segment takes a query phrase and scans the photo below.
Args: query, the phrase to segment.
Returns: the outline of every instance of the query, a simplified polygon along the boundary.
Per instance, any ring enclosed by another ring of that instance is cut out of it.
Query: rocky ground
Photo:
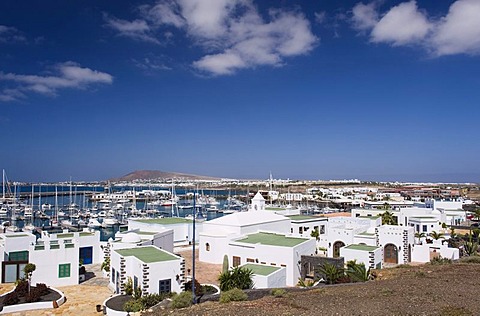
[[[179,310],[166,310],[158,309],[146,314],[150,316],[163,315],[233,315],[238,316],[249,315],[438,315],[443,316],[466,315],[480,315],[479,284],[480,264],[470,264],[457,263],[445,265],[402,266],[395,268],[380,270],[376,280],[361,284],[326,286],[303,292],[288,293],[283,297],[277,298],[270,295],[254,301],[238,302],[223,304],[216,302],[210,302],[202,303],[193,307]]]

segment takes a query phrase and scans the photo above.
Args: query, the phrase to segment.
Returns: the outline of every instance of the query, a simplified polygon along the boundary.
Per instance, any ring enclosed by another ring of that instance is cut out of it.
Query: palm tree
[[[241,267],[236,267],[232,269],[222,273],[219,275],[218,279],[220,283],[220,289],[223,291],[227,291],[234,288],[242,289],[248,289],[252,288],[254,284],[252,279],[253,271],[247,268]]]
[[[348,261],[347,264],[347,268],[346,272],[347,276],[351,279],[352,282],[365,282],[369,280],[370,274],[370,269],[367,270],[364,263],[360,263],[360,264],[356,263],[356,259],[352,261]]]
[[[437,233],[436,231],[432,231],[429,235],[431,237],[435,240],[444,239],[444,233]]]
[[[392,212],[387,210],[388,211],[386,211],[380,215],[382,218],[382,224],[385,225],[393,225],[395,224],[395,220]]]
[[[423,232],[416,232],[415,235],[415,239],[417,240],[417,244],[420,244],[421,243],[421,239],[426,237],[426,234]]]
[[[478,210],[477,208],[474,212],[473,210],[473,215],[476,220],[480,220],[480,208]]]
[[[325,262],[323,265],[318,268],[319,273],[323,275],[326,283],[329,284],[335,284],[339,279],[345,275],[344,270],[342,267],[337,267],[336,265]]]
[[[469,256],[476,255],[479,245],[477,242],[473,242],[472,240],[472,236],[470,233],[469,241],[466,241],[464,244],[464,249],[465,253]]]

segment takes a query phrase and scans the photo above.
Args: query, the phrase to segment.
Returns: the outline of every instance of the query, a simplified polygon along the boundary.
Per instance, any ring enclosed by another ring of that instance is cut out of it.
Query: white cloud
[[[152,7],[147,5],[141,7],[141,10],[146,18],[156,24],[160,24],[171,25],[175,27],[180,28],[186,24],[185,19],[181,15],[179,5],[172,0],[160,2]]]
[[[26,39],[22,32],[21,32],[17,29],[16,28],[2,25],[0,25],[0,43],[22,42],[26,42]]]
[[[403,45],[417,42],[425,37],[431,28],[431,25],[424,14],[418,10],[415,0],[410,2],[402,3],[394,7],[385,15],[384,15],[374,27],[371,34],[371,40],[374,42],[386,42],[391,43],[394,45]]]
[[[23,75],[11,73],[6,73],[0,72],[0,81],[9,82],[13,83],[13,87],[4,88],[0,94],[0,101],[13,101],[26,97],[26,93],[31,92],[52,96],[56,96],[58,90],[67,88],[84,89],[94,84],[111,84],[114,78],[109,74],[82,67],[78,64],[73,62],[66,62],[55,65],[53,69],[57,74],[44,76],[36,75]]]
[[[128,21],[104,15],[104,19],[107,23],[108,27],[118,32],[119,35],[142,41],[150,42],[158,44],[160,43],[158,39],[153,36],[150,26],[148,25],[146,21],[137,19],[133,21]]]
[[[170,0],[158,2],[152,6],[145,5],[140,7],[141,17],[149,31],[156,30],[158,34],[164,27],[173,27],[184,32],[193,42],[204,50],[205,55],[192,63],[193,68],[212,75],[221,75],[232,74],[241,69],[267,65],[279,66],[283,64],[286,57],[297,56],[310,52],[318,41],[317,37],[312,33],[308,19],[300,12],[281,9],[269,10],[268,21],[264,20],[251,0]]]
[[[388,10],[382,17],[378,19],[377,5],[373,2],[369,4],[358,3],[352,10],[352,19],[353,27],[359,30],[370,31],[370,41],[378,43],[387,43],[394,46],[411,45],[416,45],[425,49],[434,56],[458,54],[466,54],[475,55],[480,54],[480,0],[457,0],[451,5],[448,13],[443,17],[434,19],[428,16],[426,12],[418,8],[415,1],[404,2]]]
[[[373,2],[369,4],[358,3],[352,10],[352,15],[353,13],[352,20],[353,24],[356,29],[361,31],[368,30],[374,27],[378,22],[378,13],[376,8],[376,4],[377,3]]]
[[[434,32],[430,43],[436,55],[447,55],[463,53],[474,55],[480,54],[480,1],[476,0],[459,0],[452,4],[447,15],[439,21],[438,25]]]

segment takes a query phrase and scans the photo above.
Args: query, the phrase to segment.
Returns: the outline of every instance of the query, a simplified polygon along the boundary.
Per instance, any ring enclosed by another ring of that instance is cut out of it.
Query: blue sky
[[[480,0],[436,1],[322,1],[180,0],[158,1],[20,1],[2,0],[0,6],[0,165],[14,181],[100,180],[120,176],[134,170],[151,169],[225,177],[250,178],[267,178],[271,170],[273,177],[315,179],[358,178],[364,180],[437,181],[480,181],[478,136],[480,112]]]

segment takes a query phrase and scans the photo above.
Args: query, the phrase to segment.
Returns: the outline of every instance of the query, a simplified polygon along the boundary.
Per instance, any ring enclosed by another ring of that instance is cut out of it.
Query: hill
[[[243,302],[234,302],[223,304],[216,302],[205,302],[192,307],[173,311],[173,315],[233,315],[237,316],[256,315],[427,315],[480,315],[480,306],[478,302],[478,275],[480,271],[480,264],[453,263],[455,264],[437,265],[426,264],[419,266],[408,266],[402,265],[396,268],[378,270],[377,280],[364,283],[344,284],[329,286],[324,286],[302,291],[292,291],[281,297],[275,297],[267,293],[264,297]],[[145,315],[151,316],[164,315],[172,315],[172,310],[157,308]]]
[[[220,178],[205,176],[188,174],[173,172],[168,172],[156,170],[137,170],[118,178],[110,179],[110,181],[122,181],[145,180],[163,180],[172,179],[193,180],[216,180]]]

